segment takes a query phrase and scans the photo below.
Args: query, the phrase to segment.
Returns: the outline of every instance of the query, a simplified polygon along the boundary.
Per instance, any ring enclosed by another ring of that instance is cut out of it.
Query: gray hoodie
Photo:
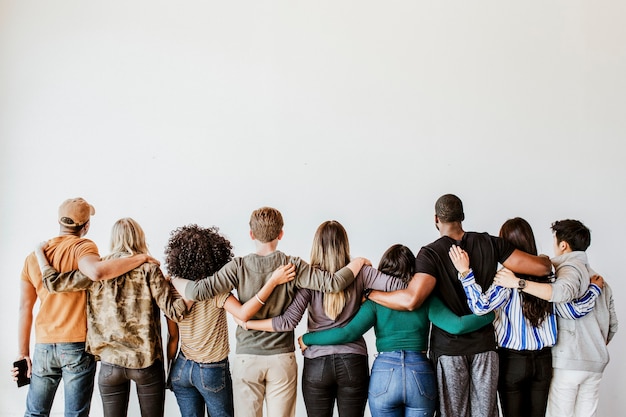
[[[609,356],[607,345],[617,330],[618,324],[613,301],[612,290],[605,281],[602,292],[596,301],[594,310],[582,318],[576,319],[569,319],[558,317],[558,332],[557,343],[552,349],[554,368],[585,371],[602,373],[609,361]],[[554,284],[553,293],[553,300],[567,302],[580,297],[587,289],[589,282],[589,278],[595,272],[588,266],[586,252],[570,252],[552,259],[557,278]],[[579,282],[581,286],[578,292],[575,288],[575,282]],[[573,298],[567,299],[573,294],[577,294]]]

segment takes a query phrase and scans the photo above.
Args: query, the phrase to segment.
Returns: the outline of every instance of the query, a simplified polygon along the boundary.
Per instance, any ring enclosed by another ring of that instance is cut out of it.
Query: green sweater
[[[458,317],[443,304],[439,298],[432,296],[418,309],[414,311],[399,311],[390,309],[368,300],[362,305],[357,314],[346,326],[305,334],[302,341],[307,345],[332,345],[350,342],[360,337],[373,326],[376,337],[376,345],[378,352],[386,352],[402,350],[411,351],[426,351],[428,347],[429,326],[431,321],[440,328],[452,334],[460,334],[470,332],[489,324],[494,318],[493,313],[482,316],[470,315]]]

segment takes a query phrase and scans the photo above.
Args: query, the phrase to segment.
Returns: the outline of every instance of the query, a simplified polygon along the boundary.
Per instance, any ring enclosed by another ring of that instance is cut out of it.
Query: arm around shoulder
[[[396,310],[405,310],[412,311],[420,307],[424,301],[428,298],[435,286],[436,280],[433,276],[423,273],[416,273],[409,283],[406,289],[388,292],[374,291],[370,291],[369,299],[383,306]]]
[[[78,267],[80,271],[94,281],[106,280],[115,278],[124,274],[138,267],[146,262],[159,263],[153,258],[146,254],[139,254],[127,257],[103,260],[98,256],[91,254],[80,258],[78,262]]]
[[[552,265],[549,257],[545,255],[532,255],[518,249],[514,249],[513,253],[502,263],[506,268],[514,272],[524,274],[536,276],[545,276],[550,274],[552,270]]]

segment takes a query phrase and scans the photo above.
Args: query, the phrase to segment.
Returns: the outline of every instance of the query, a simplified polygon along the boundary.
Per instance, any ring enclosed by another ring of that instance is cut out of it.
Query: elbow
[[[104,271],[101,270],[97,268],[93,268],[87,272],[81,271],[84,275],[88,277],[90,280],[95,282],[105,280],[107,277]]]
[[[420,308],[422,303],[417,299],[413,300],[409,300],[406,304],[399,306],[402,307],[404,310],[412,312]]]
[[[421,308],[422,305],[425,299],[424,297],[417,295],[415,296],[410,298],[405,305],[405,309],[408,311],[414,311],[420,308]]]
[[[104,280],[105,279],[104,275],[100,274],[91,274],[93,275],[88,275],[88,276],[90,280],[95,282]]]

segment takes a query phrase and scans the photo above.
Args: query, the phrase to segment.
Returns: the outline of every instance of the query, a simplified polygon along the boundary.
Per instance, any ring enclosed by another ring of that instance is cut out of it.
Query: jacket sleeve
[[[618,329],[618,321],[614,304],[614,300],[611,288],[605,283],[604,291],[607,298],[609,313],[609,330],[606,343],[608,344],[616,333]]]
[[[572,264],[566,264],[557,268],[556,273],[556,279],[552,284],[552,296],[550,301],[556,303],[561,303],[573,301],[581,296],[590,284],[588,271],[581,271],[578,267]]]
[[[147,271],[149,284],[152,297],[158,306],[168,318],[176,322],[180,322],[184,317],[187,312],[187,308],[183,299],[177,295],[163,275],[161,270],[157,265],[151,264],[143,264]]]
[[[44,288],[51,293],[68,292],[73,292],[85,290],[91,287],[95,282],[78,270],[61,273],[57,272],[52,266],[47,266],[44,270],[42,276],[42,280]]]
[[[581,298],[565,303],[558,303],[554,304],[554,311],[557,316],[567,319],[575,319],[583,317],[593,310],[596,300],[602,291],[596,284],[590,284],[590,285],[587,291]]]

